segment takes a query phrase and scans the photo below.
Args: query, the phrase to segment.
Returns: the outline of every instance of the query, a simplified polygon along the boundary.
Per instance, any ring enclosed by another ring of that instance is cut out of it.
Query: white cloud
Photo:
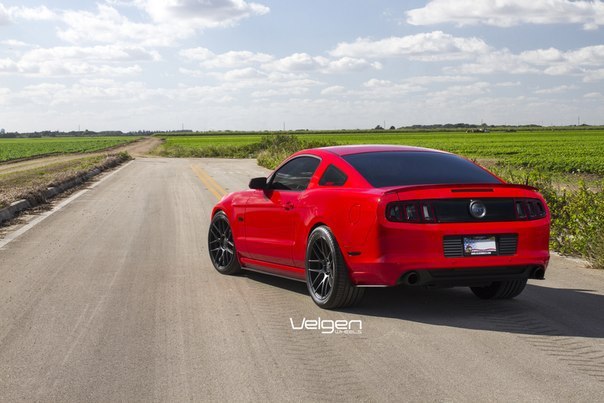
[[[4,25],[9,24],[19,19],[33,21],[41,21],[54,19],[56,18],[56,14],[45,6],[32,7],[16,6],[11,6],[7,7],[0,3],[0,25]]]
[[[353,42],[343,42],[338,44],[335,49],[330,52],[332,56],[342,57],[347,56],[351,57],[382,58],[405,56],[415,60],[435,61],[461,59],[470,57],[487,52],[490,48],[483,40],[475,37],[456,37],[441,31],[435,31],[428,33],[423,33],[401,37],[393,37],[377,40],[373,40],[369,38],[359,38]]]
[[[437,91],[429,93],[428,96],[434,99],[438,99],[442,100],[451,98],[459,100],[460,99],[470,97],[475,97],[479,95],[482,95],[490,91],[491,84],[483,81],[465,85],[461,85],[451,86],[441,91]]]
[[[604,94],[603,96],[602,93],[598,92],[589,92],[591,93],[587,93],[582,97],[589,99],[597,99],[604,98]]]
[[[419,85],[425,85],[445,83],[454,82],[463,82],[476,80],[472,76],[450,75],[437,75],[435,76],[416,76],[405,79],[405,81],[413,83]]]
[[[152,50],[146,50],[145,48],[133,46],[109,45],[86,47],[73,46],[46,48],[39,48],[26,52],[21,59],[21,61],[28,62],[42,62],[50,60],[75,60],[80,61],[84,60],[93,61],[115,61],[120,62],[143,61],[156,61],[161,59],[159,52]]]
[[[0,5],[0,26],[9,24],[11,21],[10,15],[8,10],[1,2]]]
[[[82,11],[65,11],[62,16],[62,21],[68,27],[58,29],[58,36],[65,41],[76,44],[87,43],[105,43],[114,44],[135,43],[141,46],[168,46],[179,40],[186,38],[194,34],[195,29],[185,24],[157,24],[133,22],[126,17],[120,14],[118,10],[110,6],[98,3],[96,12]]]
[[[28,75],[45,76],[93,75],[113,76],[122,75],[133,75],[141,72],[142,68],[133,62],[144,62],[161,60],[158,51],[150,51],[143,48],[114,45],[82,47],[73,46],[48,48],[35,48],[24,53],[17,60],[7,59],[0,60],[0,73],[19,73]]]
[[[0,44],[6,46],[10,48],[21,48],[34,46],[27,43],[17,40],[11,39],[7,39],[9,40],[4,40],[0,41]]]
[[[251,95],[254,98],[265,98],[281,96],[299,96],[305,94],[310,90],[306,87],[289,87],[287,88],[272,89],[264,90],[260,90],[252,92]]]
[[[484,0],[480,1],[464,0],[431,0],[426,6],[411,10],[406,13],[408,23],[414,25],[428,25],[444,23],[453,23],[459,26],[482,24],[504,27],[509,27],[525,23],[536,24],[546,24],[567,23],[582,24],[584,29],[595,29],[604,24],[604,3],[599,0],[592,1],[572,0]]]
[[[5,59],[0,59],[0,73],[9,73],[18,72],[18,68],[17,64],[14,60],[7,58],[3,58]]]
[[[558,94],[565,93],[572,90],[577,89],[578,87],[574,85],[561,85],[555,87],[536,90],[535,94],[545,95],[554,94]]]
[[[382,69],[382,64],[378,62],[370,62],[362,58],[354,58],[346,56],[332,61],[328,62],[324,72],[333,73],[339,73],[365,70],[370,68],[378,70]]]
[[[300,72],[316,70],[328,64],[328,60],[323,57],[314,57],[306,53],[294,53],[292,55],[279,59],[274,62],[264,66],[267,69],[274,69],[279,71],[292,72]]]
[[[19,6],[17,7],[11,7],[8,9],[10,13],[14,19],[21,19],[33,21],[42,21],[55,19],[57,17],[56,13],[52,11],[45,6],[31,7],[25,7]]]
[[[273,61],[273,56],[265,53],[258,53],[247,51],[231,51],[220,54],[216,54],[206,48],[198,47],[198,48],[182,49],[179,54],[187,59],[200,62],[201,66],[212,69],[217,68],[234,68]]]
[[[604,80],[604,68],[600,69],[589,71],[584,75],[583,81],[586,82],[592,82],[597,81]]]
[[[190,37],[202,29],[209,28],[232,26],[241,20],[252,16],[265,14],[269,11],[268,7],[255,3],[251,3],[241,0],[136,0],[129,2],[113,2],[97,4],[97,9],[93,12],[81,10],[70,10],[62,12],[60,18],[67,27],[58,29],[58,34],[61,39],[73,43],[134,43],[144,46],[169,46],[183,39]],[[123,15],[112,5],[123,6],[127,4],[137,6],[148,14],[150,21],[140,22],[135,22]]]
[[[269,63],[265,63],[262,68],[268,71],[293,72],[293,73],[306,72],[308,73],[317,71],[325,74],[336,73],[340,73],[370,69],[381,69],[382,65],[378,62],[371,62],[364,59],[345,56],[337,59],[331,59],[321,56],[312,56],[306,53],[296,53],[273,61]]]
[[[394,82],[390,80],[373,78],[362,83],[362,87],[360,90],[351,92],[350,94],[359,99],[365,99],[382,100],[388,98],[403,96],[415,92],[423,91],[426,89],[423,86],[419,85],[411,80],[404,80],[401,82]]]
[[[568,51],[564,51],[554,48],[540,49],[524,51],[516,54],[506,49],[491,52],[478,58],[475,62],[463,64],[459,66],[450,66],[444,69],[449,72],[463,74],[492,74],[497,73],[520,74],[544,74],[552,76],[573,75],[583,76],[585,81],[595,81],[599,79],[597,71],[594,67],[604,66],[604,45],[595,45]]]
[[[369,88],[386,88],[391,86],[394,85],[392,81],[388,80],[378,79],[373,78],[363,83],[363,86]]]
[[[343,94],[347,92],[347,88],[343,86],[337,85],[333,85],[335,86],[329,86],[320,91],[322,95],[339,95]]]
[[[177,1],[171,0],[137,0],[136,4],[147,12],[155,22],[174,24],[179,24],[188,23],[194,25],[199,28],[206,28],[230,26],[243,19],[258,15],[262,15],[268,13],[270,9],[266,6],[256,3],[247,2],[243,0],[181,0]]]
[[[264,73],[263,73],[252,67],[237,69],[228,71],[222,75],[222,79],[226,81],[230,81],[247,80],[256,79],[265,77]]]
[[[504,82],[500,82],[495,84],[496,87],[517,87],[521,85],[520,81],[506,81]]]

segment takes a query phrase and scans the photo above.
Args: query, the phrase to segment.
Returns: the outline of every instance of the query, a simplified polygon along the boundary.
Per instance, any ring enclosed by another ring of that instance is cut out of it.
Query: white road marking
[[[19,237],[53,214],[61,210],[70,203],[97,186],[117,173],[132,163],[134,161],[131,161],[84,189],[79,191],[63,201],[49,211],[44,212],[27,224],[15,231],[6,235],[3,239],[0,239],[0,249],[2,249],[11,242]]]

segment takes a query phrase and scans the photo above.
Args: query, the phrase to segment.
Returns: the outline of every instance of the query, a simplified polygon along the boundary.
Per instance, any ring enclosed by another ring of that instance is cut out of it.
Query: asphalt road
[[[465,289],[370,289],[361,307],[334,312],[315,307],[302,284],[252,273],[236,277],[221,276],[213,269],[207,255],[206,238],[211,208],[222,191],[245,188],[248,178],[265,173],[251,161],[152,159],[136,160],[58,206],[55,211],[10,229],[0,244],[0,401],[200,401],[315,400],[416,401],[604,401],[604,272],[586,269],[576,262],[554,257],[545,281],[532,281],[520,298],[510,301],[480,301]],[[329,320],[362,319],[362,334],[324,334],[317,330],[292,330],[291,322],[320,318]]]

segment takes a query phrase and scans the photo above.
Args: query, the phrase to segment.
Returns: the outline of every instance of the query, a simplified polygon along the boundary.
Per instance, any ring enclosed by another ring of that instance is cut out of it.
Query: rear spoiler
[[[387,194],[394,193],[427,189],[437,189],[450,188],[452,193],[479,192],[492,192],[496,188],[509,188],[529,190],[538,192],[538,189],[534,187],[526,185],[502,183],[486,184],[483,183],[479,184],[437,184],[415,185],[385,188],[385,193]]]

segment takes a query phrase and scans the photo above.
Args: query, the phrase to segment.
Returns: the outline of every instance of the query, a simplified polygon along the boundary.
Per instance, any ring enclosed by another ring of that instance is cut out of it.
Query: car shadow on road
[[[554,288],[541,285],[529,284],[521,295],[511,300],[481,300],[474,296],[468,288],[435,288],[413,287],[368,288],[362,301],[358,307],[339,309],[338,312],[356,315],[372,316],[442,326],[530,335],[604,338],[604,296],[589,290]],[[247,271],[244,275],[250,280],[307,296],[311,306],[312,302],[304,283]]]
[[[573,289],[561,289],[529,284],[521,295],[511,300],[481,300],[475,297],[468,288],[435,289],[404,287],[368,289],[362,302],[358,307],[341,310],[345,312],[371,316],[385,317],[434,325],[532,335],[585,337],[590,338],[604,338],[604,297],[589,290]]]
[[[278,277],[272,275],[250,271],[244,271],[244,276],[250,280],[261,283],[269,285],[300,294],[308,295],[306,284],[304,282]],[[309,298],[310,301],[310,295]]]

